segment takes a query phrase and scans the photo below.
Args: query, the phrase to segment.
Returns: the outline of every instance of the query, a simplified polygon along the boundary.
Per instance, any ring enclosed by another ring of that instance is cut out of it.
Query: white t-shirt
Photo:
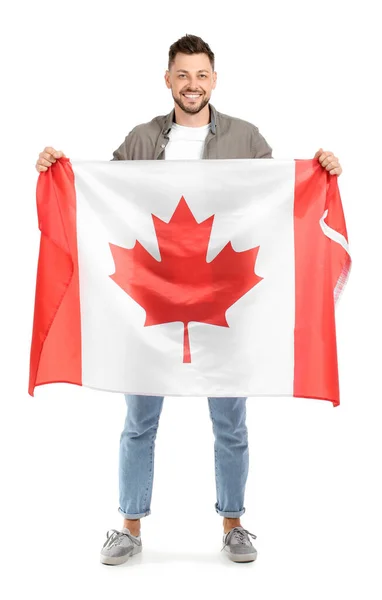
[[[169,140],[165,149],[165,160],[190,159],[201,159],[203,154],[204,142],[210,128],[210,124],[199,127],[195,127],[183,126],[173,122],[169,135]]]

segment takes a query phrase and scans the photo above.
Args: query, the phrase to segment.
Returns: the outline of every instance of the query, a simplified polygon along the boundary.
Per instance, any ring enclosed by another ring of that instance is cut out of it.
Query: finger
[[[336,168],[340,166],[338,162],[338,161],[333,160],[331,161],[325,165],[323,163],[324,168],[325,168],[330,171],[331,169]]]
[[[46,153],[47,153],[53,156],[56,151],[53,147],[47,146],[49,147],[45,147],[43,151],[40,154],[42,155]]]
[[[324,168],[325,167],[332,162],[336,162],[334,163],[338,164],[338,159],[331,153],[330,153],[322,159],[321,164]]]
[[[47,152],[43,152],[39,154],[39,159],[44,159],[52,163],[56,162],[56,160],[52,154]]]
[[[337,167],[333,169],[328,172],[332,175],[340,175],[342,171],[343,170],[339,167]]]
[[[52,165],[52,162],[56,162],[55,160],[53,161],[43,158],[39,158],[41,159],[38,159],[37,164],[44,166],[49,167]]]
[[[48,167],[43,166],[39,164],[36,164],[36,168],[38,172],[48,171]]]
[[[323,151],[320,156],[319,159],[322,164],[322,161],[326,159],[327,157],[332,156],[333,156],[333,153],[330,151]]]
[[[46,147],[42,153],[41,154],[47,153],[51,155],[56,158],[65,157],[64,153],[61,151],[56,150],[52,147]]]
[[[323,150],[321,147],[316,153],[314,157],[314,159],[316,159],[320,156],[323,151]]]

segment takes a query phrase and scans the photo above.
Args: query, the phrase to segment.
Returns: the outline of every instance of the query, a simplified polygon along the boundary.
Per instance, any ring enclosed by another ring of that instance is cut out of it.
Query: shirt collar
[[[162,129],[162,133],[163,135],[167,135],[167,134],[170,130],[174,121],[175,111],[175,107],[174,107],[171,112],[167,115]],[[216,132],[216,110],[214,106],[210,103],[209,104],[210,108],[211,122],[211,131],[214,135]]]

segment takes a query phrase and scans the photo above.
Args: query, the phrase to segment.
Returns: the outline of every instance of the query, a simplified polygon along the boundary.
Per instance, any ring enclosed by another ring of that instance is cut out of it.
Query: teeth
[[[200,96],[200,94],[191,95],[185,94],[184,94],[185,96],[191,98],[195,98]]]

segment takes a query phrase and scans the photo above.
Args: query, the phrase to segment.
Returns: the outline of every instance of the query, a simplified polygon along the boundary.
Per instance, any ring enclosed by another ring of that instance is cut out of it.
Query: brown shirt
[[[272,149],[261,134],[256,126],[247,121],[221,113],[211,104],[209,104],[211,126],[205,141],[202,159],[231,159],[254,158],[272,158]],[[175,107],[168,115],[158,116],[146,123],[139,124],[132,129],[119,147],[114,151],[112,160],[149,160],[164,159],[164,151],[169,139],[168,133],[175,118]]]

